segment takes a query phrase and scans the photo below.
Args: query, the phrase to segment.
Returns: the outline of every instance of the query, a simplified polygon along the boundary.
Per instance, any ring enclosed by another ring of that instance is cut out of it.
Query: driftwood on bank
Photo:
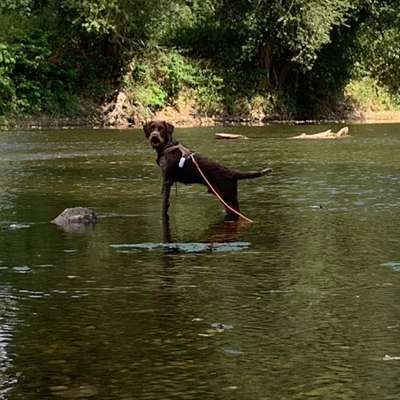
[[[309,134],[303,133],[290,139],[341,139],[349,136],[349,131],[348,127],[344,127],[337,132],[332,132],[331,129],[319,133],[313,134]]]
[[[217,139],[248,139],[248,137],[244,135],[239,134],[223,133],[215,133],[216,140]]]

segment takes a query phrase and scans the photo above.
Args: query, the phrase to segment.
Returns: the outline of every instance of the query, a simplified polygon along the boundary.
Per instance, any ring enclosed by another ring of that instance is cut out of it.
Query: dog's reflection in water
[[[238,241],[238,233],[247,226],[250,224],[240,220],[229,223],[220,223],[210,226],[207,232],[202,236],[206,239],[199,242],[187,242],[181,243],[175,242],[172,236],[169,218],[163,218],[163,239],[164,247],[167,251],[176,252],[186,252],[217,251],[239,251],[249,247],[250,243]]]

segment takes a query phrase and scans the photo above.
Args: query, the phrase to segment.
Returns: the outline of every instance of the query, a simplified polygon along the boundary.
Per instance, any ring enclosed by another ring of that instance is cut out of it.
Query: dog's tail
[[[245,172],[239,171],[235,171],[235,177],[237,180],[246,179],[250,179],[260,177],[266,175],[268,175],[272,173],[272,168],[268,167],[264,169],[263,169],[260,171],[251,171]]]

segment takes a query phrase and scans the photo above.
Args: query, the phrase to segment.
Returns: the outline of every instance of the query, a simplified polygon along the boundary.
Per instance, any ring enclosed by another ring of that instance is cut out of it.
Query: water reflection
[[[171,227],[169,217],[167,216],[162,218],[163,243],[145,243],[127,246],[119,246],[119,248],[127,247],[141,249],[139,248],[146,249],[162,248],[168,250],[180,252],[180,251],[187,252],[218,251],[239,251],[247,249],[251,243],[238,241],[237,237],[240,230],[249,224],[245,221],[221,222],[210,226],[208,230],[202,236],[206,238],[205,243],[193,243],[195,242],[180,243],[174,242],[171,232]],[[196,226],[198,221],[193,221]]]
[[[249,242],[224,242],[220,243],[216,242],[209,243],[189,242],[185,243],[173,242],[163,243],[145,242],[147,243],[125,244],[113,244],[111,247],[122,253],[128,253],[134,250],[138,250],[142,249],[149,250],[159,249],[179,253],[181,252],[186,253],[217,252],[237,252],[249,248],[250,244]]]
[[[226,222],[220,223],[210,227],[205,236],[209,238],[204,242],[174,242],[171,232],[171,229],[168,218],[164,218],[162,226],[163,232],[163,242],[125,243],[127,244],[112,244],[109,246],[118,252],[127,254],[141,250],[160,250],[173,253],[190,253],[213,252],[238,252],[248,249],[252,243],[236,240],[240,228],[249,223],[238,221],[226,223]]]

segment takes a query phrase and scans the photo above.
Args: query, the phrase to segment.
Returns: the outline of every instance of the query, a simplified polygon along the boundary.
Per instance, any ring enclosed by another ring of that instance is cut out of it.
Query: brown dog
[[[146,123],[143,127],[145,135],[148,140],[157,153],[157,164],[160,166],[163,179],[163,186],[162,191],[163,197],[162,208],[163,218],[167,217],[168,214],[170,190],[174,182],[180,182],[186,184],[198,183],[208,186],[211,191],[209,186],[204,179],[191,158],[193,156],[204,175],[211,185],[229,206],[238,211],[239,207],[237,192],[237,181],[241,179],[246,179],[259,177],[273,172],[271,168],[266,168],[260,171],[250,172],[243,172],[230,169],[223,166],[197,153],[192,152],[178,142],[174,140],[172,135],[174,126],[164,121],[151,121]],[[239,216],[226,207],[226,213],[225,220],[237,220]]]

